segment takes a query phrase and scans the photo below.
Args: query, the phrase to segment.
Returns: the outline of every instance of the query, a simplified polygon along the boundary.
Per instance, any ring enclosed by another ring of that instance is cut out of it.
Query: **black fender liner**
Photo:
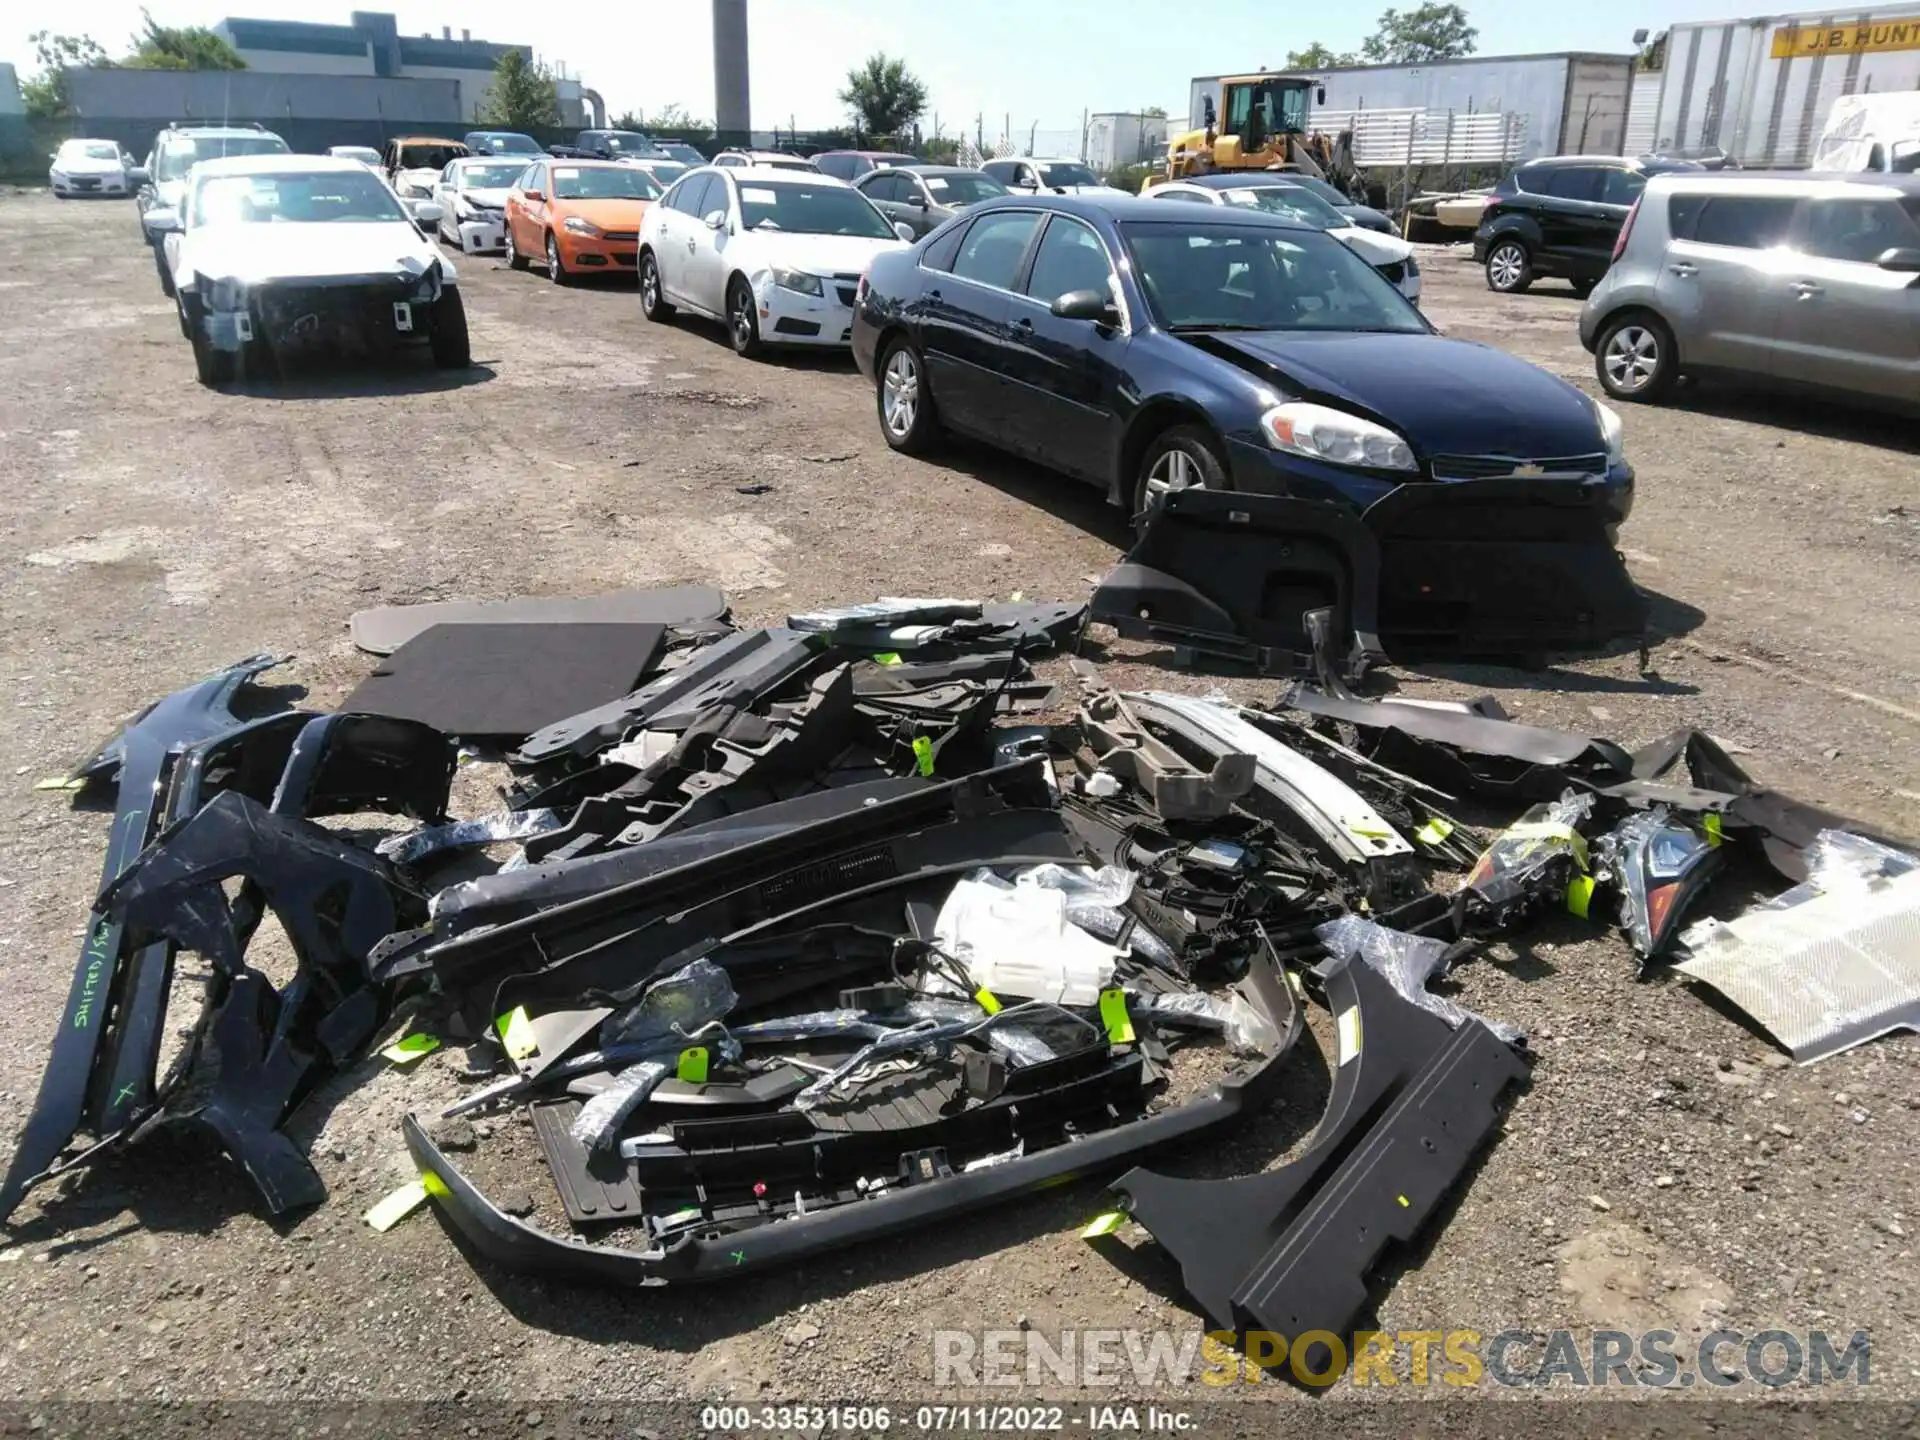
[[[1185,1180],[1135,1168],[1112,1185],[1122,1207],[1180,1264],[1184,1286],[1218,1330],[1270,1332],[1292,1342],[1314,1330],[1345,1337],[1367,1302],[1369,1276],[1390,1241],[1410,1242],[1464,1175],[1476,1150],[1498,1122],[1500,1095],[1530,1072],[1527,1060],[1476,1019],[1456,1028],[1399,996],[1385,978],[1361,961],[1326,961],[1317,972],[1340,1038],[1326,1114],[1303,1155],[1278,1170],[1228,1180]]]

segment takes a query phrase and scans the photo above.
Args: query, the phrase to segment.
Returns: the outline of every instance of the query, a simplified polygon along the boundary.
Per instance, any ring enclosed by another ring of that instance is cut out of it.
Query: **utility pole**
[[[976,149],[984,151],[983,113],[976,113]]]
[[[1026,148],[1026,153],[1030,156],[1034,154],[1037,132],[1037,117],[1031,124],[1030,129],[1028,146]]]

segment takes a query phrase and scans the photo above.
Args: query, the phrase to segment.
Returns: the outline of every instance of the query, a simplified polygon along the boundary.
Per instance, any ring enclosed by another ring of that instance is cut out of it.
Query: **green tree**
[[[148,11],[142,9],[145,29],[133,37],[134,52],[119,63],[128,68],[179,70],[238,70],[247,68],[246,63],[226,40],[206,28],[163,26],[157,23]]]
[[[1669,33],[1663,29],[1643,46],[1636,57],[1635,69],[1644,72],[1654,72],[1663,70]]]
[[[101,46],[89,37],[63,35],[41,30],[28,37],[34,45],[40,73],[20,86],[27,117],[37,119],[65,118],[73,112],[65,72],[67,68],[110,67],[112,63]]]
[[[519,49],[505,52],[496,63],[492,85],[477,114],[481,124],[516,130],[561,124],[561,118],[555,77],[545,66],[531,60]]]
[[[928,93],[923,82],[906,70],[903,61],[877,53],[847,74],[847,86],[837,96],[854,116],[860,129],[871,136],[890,136],[904,132],[925,112]]]
[[[1143,117],[1167,119],[1167,112],[1164,106],[1153,105],[1141,108],[1137,113]]]
[[[1365,41],[1361,50],[1367,60],[1376,63],[1411,64],[1470,55],[1476,51],[1478,31],[1467,23],[1466,12],[1457,4],[1428,3],[1403,13],[1391,8],[1382,15],[1376,33]]]
[[[1322,42],[1314,41],[1303,50],[1289,51],[1286,60],[1286,69],[1293,71],[1315,71],[1356,64],[1356,58],[1352,53],[1336,52]]]

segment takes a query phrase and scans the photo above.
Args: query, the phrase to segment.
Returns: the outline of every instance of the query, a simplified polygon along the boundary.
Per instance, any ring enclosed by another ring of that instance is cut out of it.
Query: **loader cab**
[[[1311,79],[1297,76],[1263,75],[1228,79],[1221,81],[1224,123],[1219,126],[1222,133],[1239,137],[1241,153],[1251,155],[1267,149],[1275,135],[1302,134],[1308,129],[1314,92],[1324,95],[1324,87],[1317,87]],[[1216,118],[1209,112],[1206,117],[1209,128],[1214,128]]]

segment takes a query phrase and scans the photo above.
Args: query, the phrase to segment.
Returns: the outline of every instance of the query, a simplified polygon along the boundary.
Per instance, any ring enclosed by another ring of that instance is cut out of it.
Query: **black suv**
[[[1562,156],[1524,163],[1502,180],[1490,197],[1474,237],[1474,259],[1484,264],[1489,288],[1507,294],[1526,290],[1537,277],[1561,277],[1570,281],[1576,294],[1584,297],[1607,271],[1617,239],[1630,210],[1651,174],[1701,168],[1693,163],[1606,156]]]

